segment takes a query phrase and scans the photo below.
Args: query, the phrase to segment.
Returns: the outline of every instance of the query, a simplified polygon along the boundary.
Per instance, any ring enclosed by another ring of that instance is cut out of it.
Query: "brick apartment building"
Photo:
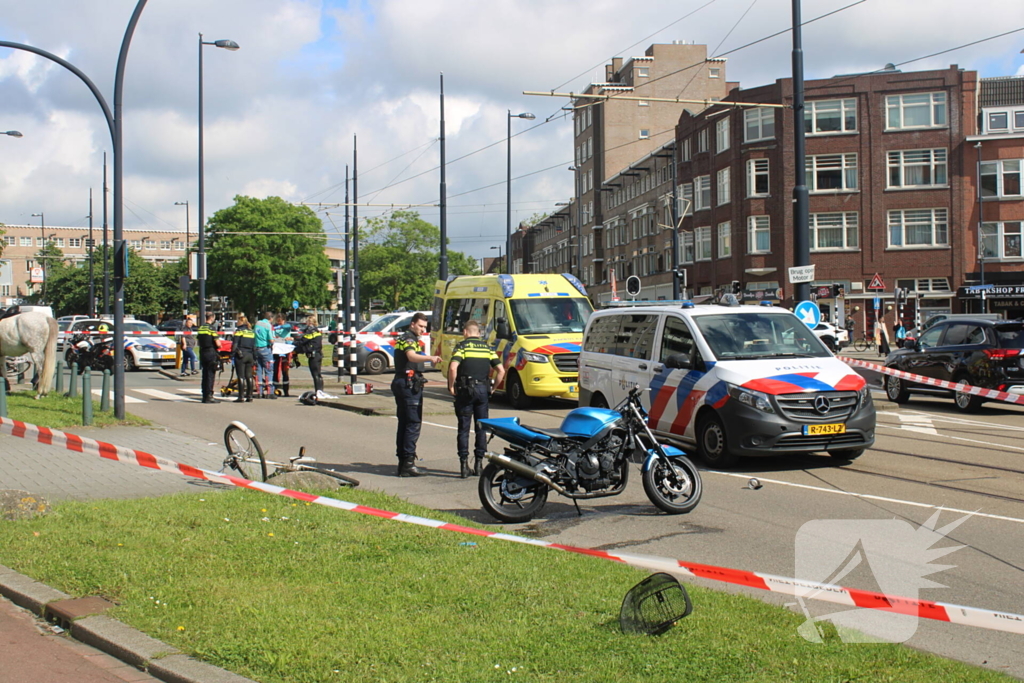
[[[0,306],[9,306],[40,291],[45,270],[37,260],[38,250],[49,242],[62,251],[65,262],[75,264],[85,263],[88,257],[89,227],[6,225],[0,228],[4,233],[0,237],[4,247],[0,256]],[[184,232],[141,229],[124,229],[123,233],[129,247],[144,259],[158,265],[179,260],[185,256],[187,249],[187,238],[192,238],[191,251],[196,249],[195,232],[188,236]],[[324,247],[335,276],[328,288],[334,291],[337,272],[345,267],[344,249]],[[103,231],[94,227],[93,236],[97,249],[103,244]],[[96,274],[97,289],[101,287],[102,272],[98,270]],[[108,237],[112,242],[112,230],[108,230]]]

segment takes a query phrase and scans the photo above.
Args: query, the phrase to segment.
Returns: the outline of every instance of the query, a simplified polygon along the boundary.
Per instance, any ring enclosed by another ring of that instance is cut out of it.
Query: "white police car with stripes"
[[[673,305],[612,308],[594,313],[587,324],[579,363],[580,406],[616,406],[634,385],[649,389],[643,399],[652,430],[660,436],[695,449],[708,465],[727,468],[741,456],[759,456],[795,452],[825,452],[845,462],[860,456],[874,442],[876,413],[865,379],[835,357],[794,313],[778,307],[731,305],[694,305],[689,302]]]

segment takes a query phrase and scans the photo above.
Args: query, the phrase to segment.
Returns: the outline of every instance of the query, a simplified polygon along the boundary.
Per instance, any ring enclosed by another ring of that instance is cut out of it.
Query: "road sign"
[[[815,266],[816,265],[812,264],[807,266],[800,266],[792,267],[788,268],[789,280],[791,284],[810,282],[814,281]]]
[[[638,276],[632,275],[627,278],[626,283],[626,290],[628,294],[635,297],[641,292],[641,281]]]
[[[880,309],[881,307],[881,298],[877,296],[873,298],[873,307],[876,311]]]
[[[795,315],[809,328],[813,330],[821,321],[821,313],[817,304],[811,301],[803,301],[798,304],[794,310]]]
[[[881,277],[878,273],[875,273],[868,286],[868,289],[880,289],[884,290],[886,287]]]
[[[298,309],[300,305],[298,300],[293,300],[292,304],[292,308],[294,309]]]
[[[190,277],[187,275],[183,275],[179,277],[179,289],[184,292],[188,292],[190,288]]]
[[[30,272],[30,283],[42,283],[44,280],[44,268],[36,266],[32,268]]]

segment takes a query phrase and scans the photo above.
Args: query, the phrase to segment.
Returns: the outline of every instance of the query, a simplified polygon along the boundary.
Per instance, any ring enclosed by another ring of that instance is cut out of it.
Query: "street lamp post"
[[[202,33],[199,33],[198,52],[198,175],[199,197],[197,277],[199,285],[199,321],[205,321],[206,313],[206,286],[205,238],[204,187],[203,86],[203,45],[210,45],[232,51],[238,50],[240,45],[230,40],[218,40],[210,42],[204,42]]]
[[[511,153],[511,118],[518,118],[532,120],[536,118],[534,114],[526,112],[517,114],[513,114],[508,109],[507,142],[507,224],[505,249],[506,267],[506,273],[512,273],[511,262]]]
[[[499,253],[498,259],[499,263],[503,260],[502,255],[502,247],[503,246],[499,245],[497,246],[493,246],[489,248],[492,250],[498,249]],[[511,271],[507,271],[505,272],[509,272]]]
[[[8,130],[10,131],[5,131],[1,134],[8,136],[19,138],[23,137],[23,134],[21,132],[14,130]]]
[[[33,217],[40,217],[41,221],[41,231],[40,254],[39,260],[43,275],[43,280],[41,284],[39,303],[43,303],[45,298],[46,271],[45,256],[42,252],[46,245],[45,232],[45,217],[43,212],[30,214]]]

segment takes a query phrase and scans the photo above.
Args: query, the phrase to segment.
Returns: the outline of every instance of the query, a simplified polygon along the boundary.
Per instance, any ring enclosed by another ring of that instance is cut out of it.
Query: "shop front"
[[[1005,319],[1017,319],[1024,318],[1024,284],[1002,284],[998,285],[985,285],[963,286],[957,289],[957,296],[961,303],[961,307],[964,312],[984,312],[1001,314]]]

